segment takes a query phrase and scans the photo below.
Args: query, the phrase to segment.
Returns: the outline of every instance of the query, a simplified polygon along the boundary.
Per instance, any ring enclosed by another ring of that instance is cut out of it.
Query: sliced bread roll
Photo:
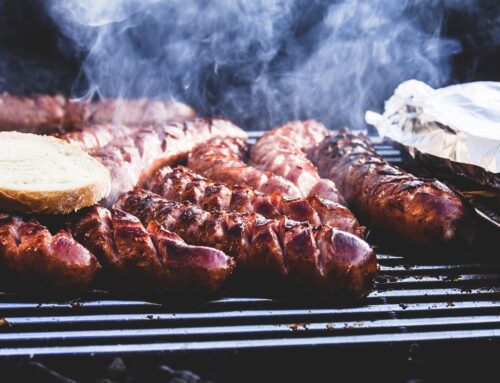
[[[110,194],[110,175],[107,169],[98,161],[79,148],[53,137],[17,132],[0,132],[0,209],[30,213],[68,213],[93,204]]]

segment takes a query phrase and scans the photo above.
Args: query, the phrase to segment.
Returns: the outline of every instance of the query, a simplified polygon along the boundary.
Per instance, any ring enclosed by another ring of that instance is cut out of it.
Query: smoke
[[[332,1],[226,0],[213,1],[183,0],[116,0],[104,2],[97,0],[54,0],[47,2],[48,12],[64,34],[73,40],[85,58],[72,92],[74,97],[148,97],[173,98],[192,104],[201,114],[226,116],[248,129],[266,129],[291,119],[316,118],[333,127],[346,125],[362,129],[364,112],[368,109],[378,110],[400,82],[415,77],[434,87],[442,86],[450,80],[451,58],[462,49],[458,41],[442,37],[443,19],[448,2],[458,7],[462,2],[452,1],[383,1],[353,0]]]

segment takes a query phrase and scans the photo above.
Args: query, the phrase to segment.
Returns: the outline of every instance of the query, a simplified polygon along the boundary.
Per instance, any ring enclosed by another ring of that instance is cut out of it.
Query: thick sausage
[[[17,282],[23,287],[36,291],[50,290],[52,292],[81,292],[87,289],[100,268],[98,261],[88,250],[74,240],[68,232],[62,230],[52,236],[47,228],[34,220],[26,221],[22,217],[5,214],[0,214],[0,260],[7,271],[13,275]]]
[[[278,218],[283,215],[293,220],[300,221],[306,221],[314,225],[325,224],[362,237],[365,228],[360,226],[356,219],[348,209],[337,203],[322,199],[314,195],[306,198],[288,199],[279,193],[267,194],[260,193],[248,187],[242,186],[232,186],[222,183],[209,180],[182,166],[173,169],[166,167],[159,170],[148,184],[148,188],[154,192],[170,200],[182,202],[189,201],[207,210],[223,210],[249,214],[257,213],[267,218]]]
[[[246,138],[246,133],[238,127],[227,120],[219,119],[197,119],[189,121],[147,125],[134,127],[125,126],[123,131],[108,129],[104,126],[100,127],[99,145],[88,150],[89,154],[96,158],[111,172],[111,190],[109,196],[101,204],[110,207],[116,201],[119,195],[130,190],[135,186],[140,185],[151,177],[157,169],[186,159],[189,152],[195,145],[208,140],[212,137],[237,138],[243,142]],[[85,136],[72,134],[70,140],[68,135],[63,137],[86,148],[87,144],[95,141]],[[102,142],[105,146],[100,146]]]
[[[473,241],[475,233],[474,214],[468,203],[458,194],[439,181],[422,179],[386,162],[376,152],[368,140],[362,135],[355,135],[348,133],[342,133],[325,138],[313,155],[322,175],[334,180],[342,193],[354,210],[367,225],[379,228],[393,235],[393,240],[430,249],[439,249],[454,246],[470,245]]]
[[[318,226],[312,227],[309,223],[293,221],[282,216],[278,219],[268,219],[256,214],[242,214],[231,212],[208,212],[190,203],[171,202],[152,192],[136,188],[131,192],[124,194],[117,203],[118,207],[136,216],[145,224],[151,221],[158,221],[165,229],[175,232],[187,242],[195,245],[203,244],[220,249],[235,259],[237,270],[253,277],[253,282],[266,282],[274,288],[280,287],[293,290],[298,293],[324,297],[339,297],[357,299],[364,297],[370,292],[377,269],[376,257],[369,245],[358,237],[346,232],[326,226]]]
[[[263,171],[245,163],[243,159],[246,153],[246,141],[239,138],[227,139],[213,138],[207,142],[196,146],[189,155],[188,162],[188,167],[208,178],[213,180],[225,182],[232,185],[246,185],[258,191],[268,194],[275,192],[281,193],[288,198],[298,198],[302,196],[299,189],[289,181],[268,171]]]
[[[193,109],[184,104],[173,101],[142,99],[105,99],[97,102],[79,101],[71,101],[60,95],[47,95],[15,96],[3,92],[0,96],[0,130],[12,130],[43,134],[60,133],[64,130],[75,130],[84,135],[92,134],[92,129],[88,126],[113,123],[128,125],[136,125],[156,123],[164,123],[170,121],[180,121],[194,118],[196,114]],[[89,137],[85,140],[90,142]]]
[[[250,152],[251,164],[263,170],[269,171],[288,180],[298,187],[303,196],[317,195],[318,197],[341,203],[345,203],[333,180],[321,178],[315,165],[309,160],[307,155],[328,135],[328,131],[323,124],[313,120],[306,121],[292,121],[280,127],[275,128],[265,133],[253,146]]]
[[[177,235],[164,229],[156,222],[149,222],[146,227],[134,216],[119,209],[108,210],[100,206],[94,206],[75,214],[70,223],[71,230],[76,239],[94,252],[101,262],[111,273],[122,289],[163,299],[178,300],[186,298],[203,299],[221,290],[232,273],[234,261],[219,250],[202,246],[192,246],[187,244]]]

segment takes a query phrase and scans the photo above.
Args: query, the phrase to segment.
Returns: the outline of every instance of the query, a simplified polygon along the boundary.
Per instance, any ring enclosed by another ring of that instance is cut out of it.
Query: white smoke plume
[[[362,129],[364,112],[368,109],[377,110],[398,84],[410,78],[416,78],[434,87],[446,84],[450,77],[451,58],[462,49],[457,41],[442,37],[444,6],[460,6],[464,2],[430,0],[426,1],[362,0],[321,1],[239,0],[116,0],[110,1],[88,0],[53,0],[47,3],[48,11],[63,33],[74,40],[85,57],[82,66],[82,72],[73,89],[73,97],[148,97],[175,98],[193,105],[202,114],[224,115],[248,129],[266,129],[291,119],[315,117],[333,128],[346,125]]]

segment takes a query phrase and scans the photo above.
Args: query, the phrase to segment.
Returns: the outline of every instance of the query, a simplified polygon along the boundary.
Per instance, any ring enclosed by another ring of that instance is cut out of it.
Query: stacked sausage
[[[308,222],[313,225],[328,225],[351,233],[362,238],[364,231],[364,227],[360,226],[357,220],[347,208],[337,203],[321,198],[316,195],[311,195],[305,198],[288,199],[281,193],[264,194],[246,186],[240,185],[233,186],[223,183],[209,180],[187,168],[180,166],[173,169],[165,167],[158,171],[149,183],[149,189],[169,200],[176,201],[186,201],[191,202],[207,210],[217,211],[221,210],[249,214],[256,213],[271,219],[285,216],[293,220]]]
[[[122,125],[114,123],[110,116],[121,113],[120,105],[110,100],[97,104],[75,104],[57,97],[29,100],[23,117],[13,124],[16,129],[31,130],[34,124],[44,131],[56,129],[59,137],[86,150],[111,171],[113,185],[111,195],[98,206],[91,207],[63,219],[63,229],[53,234],[38,221],[8,214],[0,214],[0,258],[5,268],[13,272],[27,286],[34,285],[56,290],[62,286],[79,291],[86,289],[102,267],[122,289],[163,298],[205,297],[223,289],[233,274],[267,287],[268,291],[285,291],[298,296],[362,298],[370,292],[377,269],[375,253],[363,239],[364,229],[343,203],[348,202],[365,222],[397,234],[405,240],[434,247],[469,239],[469,211],[461,198],[439,182],[422,180],[384,162],[363,138],[347,134],[331,136],[323,125],[314,121],[293,122],[267,132],[248,153],[245,132],[223,119],[195,119],[187,121],[165,121],[193,116],[192,110],[179,104],[125,102],[130,114],[122,116]],[[26,99],[3,96],[0,100],[21,107]],[[12,121],[12,116],[0,107],[0,124]],[[168,167],[187,160],[188,167]]]
[[[327,226],[312,226],[308,223],[290,220],[283,216],[276,219],[267,219],[257,214],[242,214],[234,212],[215,211],[210,212],[188,202],[180,203],[167,200],[154,193],[141,189],[136,189],[120,197],[118,207],[137,216],[143,222],[157,222],[165,228],[176,233],[188,243],[208,245],[222,250],[235,259],[237,269],[245,276],[251,276],[253,280],[268,285],[273,289],[292,291],[296,294],[320,297],[336,297],[358,299],[367,295],[370,291],[377,268],[376,258],[372,249],[361,239],[349,233]]]
[[[31,289],[35,287],[56,291],[62,286],[66,287],[65,291],[82,291],[88,288],[100,268],[96,256],[104,267],[114,275],[116,280],[131,279],[131,285],[143,291],[164,297],[178,296],[184,294],[202,296],[220,289],[231,273],[233,261],[218,250],[189,246],[173,233],[167,232],[153,222],[144,226],[135,218],[125,213],[117,211],[109,212],[102,207],[96,208],[90,212],[69,218],[66,229],[52,236],[48,228],[33,218],[26,222],[21,217],[4,214],[0,220],[0,261],[5,269],[13,273],[20,284]],[[196,142],[219,135],[243,137],[245,133],[227,121],[221,120],[198,119],[193,121],[128,127],[125,133],[116,129],[106,131],[107,137],[99,137],[105,131],[94,126],[83,127],[78,135],[73,134],[72,138],[78,143],[77,137],[85,137],[84,132],[100,139],[88,151],[102,162],[112,172],[114,193],[107,198],[115,198],[133,187],[156,168],[182,158]],[[189,275],[196,279],[190,281]]]
[[[463,197],[439,181],[422,179],[386,162],[375,150],[369,141],[362,135],[355,135],[348,132],[330,134],[323,125],[313,121],[300,122],[296,121],[267,132],[253,147],[251,153],[251,162],[262,168],[282,175],[297,185],[305,185],[305,191],[320,177],[311,163],[309,158],[318,166],[319,174],[334,181],[347,202],[365,223],[390,235],[393,242],[408,244],[429,250],[445,250],[472,245],[475,236],[474,213],[471,207]],[[310,182],[305,182],[304,169],[315,177],[310,177]],[[301,164],[297,170],[289,164]]]
[[[109,210],[102,206],[87,208],[67,218],[64,230],[52,235],[46,227],[32,219],[25,223],[21,217],[6,215],[0,220],[0,251],[4,265],[22,277],[25,285],[45,286],[54,289],[66,284],[75,290],[85,290],[101,267],[112,275],[117,283],[127,281],[122,287],[161,297],[206,296],[223,288],[234,268],[242,278],[266,281],[271,291],[282,290],[317,296],[359,298],[369,293],[377,267],[374,252],[361,238],[363,230],[349,210],[337,203],[339,197],[333,183],[324,182],[322,188],[333,201],[321,198],[312,190],[307,194],[293,182],[271,172],[253,168],[243,162],[246,152],[246,137],[243,131],[224,120],[199,119],[181,122],[157,122],[149,124],[115,124],[103,117],[113,105],[105,103],[94,108],[97,112],[89,113],[90,105],[78,107],[58,98],[51,98],[52,103],[60,106],[59,120],[38,116],[38,126],[56,128],[78,127],[57,136],[86,150],[110,170],[113,181],[113,191],[104,204],[110,207],[124,191],[115,209]],[[191,152],[189,163],[197,169],[204,163],[216,171],[212,174],[216,180],[225,179],[229,184],[225,185],[206,179],[187,169],[162,169],[148,182],[153,174],[162,166],[182,160]],[[130,189],[144,183],[168,198],[140,189]],[[50,116],[56,107],[46,107],[45,114]],[[26,265],[27,261],[37,263],[37,267]],[[315,173],[311,164],[308,171]],[[214,163],[218,155],[221,162]]]
[[[243,259],[264,259],[266,265],[276,265],[281,258],[282,265],[293,265],[295,271],[302,268],[312,270],[308,276],[294,277],[294,272],[285,267],[276,267],[272,280],[287,280],[290,285],[296,280],[309,281],[304,285],[324,287],[318,290],[364,296],[376,272],[376,261],[373,253],[365,242],[340,229],[346,229],[360,235],[362,230],[350,211],[333,201],[318,197],[318,191],[331,198],[340,199],[334,182],[320,179],[316,169],[304,155],[297,154],[296,158],[286,158],[281,163],[282,167],[269,168],[265,170],[246,164],[244,160],[246,154],[245,147],[239,139],[223,140],[216,138],[196,147],[189,155],[187,166],[209,178],[230,184],[222,185],[189,175],[183,170],[158,175],[150,185],[154,190],[169,198],[178,198],[191,201],[201,206],[208,206],[215,203],[219,208],[250,213],[261,212],[269,218],[263,221],[252,216],[243,219],[250,223],[250,239],[260,225],[265,226],[268,238],[273,238],[275,245],[266,248],[266,255],[244,256]],[[279,236],[292,234],[292,238],[308,238],[309,223],[318,224],[316,216],[334,226],[322,225],[313,227],[318,236],[316,241],[309,240],[310,246],[301,247],[302,258],[291,250],[288,258],[288,248],[283,246],[286,237]],[[290,216],[301,216],[288,208],[295,203],[306,207],[311,214],[301,217],[304,222],[291,222],[286,218],[280,223],[271,221],[273,214],[286,213]],[[125,206],[136,214],[147,211],[148,204],[162,205],[154,202],[154,197],[141,194],[139,208],[133,209],[125,201]],[[229,229],[234,226],[232,215],[222,217],[223,227]],[[272,192],[274,197],[261,198],[255,191],[247,187],[241,188],[241,184],[250,186],[258,192],[266,194]],[[338,233],[338,238],[351,238],[345,241],[337,239],[336,235],[327,235],[328,240],[324,243],[322,235],[331,231]],[[255,269],[253,262],[245,263],[236,256],[237,263],[243,264],[243,268]],[[296,266],[294,261],[308,262],[309,266]],[[244,254],[252,253],[252,240],[248,249],[244,247]],[[283,228],[289,226],[296,231],[288,234]],[[269,144],[267,151],[283,148]],[[329,259],[333,260],[326,269],[324,262]],[[228,238],[224,230],[220,228],[223,238]],[[265,267],[260,267],[259,274],[264,274]],[[194,221],[198,221],[201,213],[197,213]],[[297,177],[292,168],[301,174]],[[300,167],[295,168],[295,159]],[[301,133],[297,133],[296,138],[300,138]],[[270,203],[275,209],[269,209]],[[325,210],[330,215],[326,218]]]

